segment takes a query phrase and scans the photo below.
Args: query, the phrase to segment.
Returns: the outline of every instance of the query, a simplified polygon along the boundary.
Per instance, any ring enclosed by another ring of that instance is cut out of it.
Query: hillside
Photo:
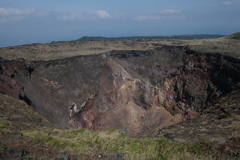
[[[224,36],[225,35],[219,35],[203,34],[194,34],[192,35],[180,35],[164,36],[139,36],[123,37],[103,37],[99,36],[97,37],[93,37],[85,36],[78,39],[75,41],[91,41],[108,40],[113,40],[134,39],[163,39],[161,40],[168,39],[175,39],[186,40],[203,39],[220,38]]]
[[[223,38],[227,39],[231,39],[240,40],[240,32],[238,32],[224,37]]]

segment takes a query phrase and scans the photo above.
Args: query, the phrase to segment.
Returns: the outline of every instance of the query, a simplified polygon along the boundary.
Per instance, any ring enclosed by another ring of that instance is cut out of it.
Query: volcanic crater
[[[234,91],[239,92],[240,86],[240,61],[239,59],[217,53],[204,53],[193,50],[186,46],[159,45],[153,49],[147,50],[113,50],[105,53],[88,55],[82,55],[61,59],[45,61],[27,61],[23,59],[9,60],[1,58],[0,79],[1,79],[0,88],[1,93],[8,95],[14,98],[22,100],[33,107],[37,112],[51,122],[57,124],[65,126],[69,124],[77,128],[98,129],[108,129],[113,128],[118,130],[123,133],[127,133],[133,136],[152,136],[157,134],[165,127],[199,117],[208,109],[215,104],[222,98],[227,96]],[[233,112],[239,112],[239,105]]]
[[[0,48],[0,159],[28,159],[32,156],[38,159],[56,159],[60,158],[67,159],[179,159],[205,159],[234,159],[239,158],[240,126],[240,57],[239,33],[215,39],[187,40],[175,40],[137,39],[86,41],[53,42],[44,44],[32,44],[12,47]]]

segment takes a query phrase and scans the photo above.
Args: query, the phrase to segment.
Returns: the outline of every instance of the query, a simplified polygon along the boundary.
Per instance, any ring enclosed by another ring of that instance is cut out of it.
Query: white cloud
[[[169,14],[182,13],[182,11],[181,10],[177,10],[167,9],[162,11],[159,13],[165,14]]]
[[[110,14],[103,10],[96,10],[98,11],[88,12],[83,12],[79,14],[73,13],[63,14],[65,15],[60,16],[59,20],[79,20],[92,19],[92,20],[100,18],[101,19],[106,19],[115,17],[111,15]]]
[[[166,16],[138,16],[140,17],[135,17],[134,20],[155,20],[166,19]]]
[[[230,1],[226,1],[221,4],[226,5],[232,5],[234,3]]]
[[[72,13],[67,15],[66,14],[61,17],[60,19],[63,20],[82,20],[85,18],[83,16],[79,14]]]
[[[27,9],[23,10],[11,8],[0,8],[0,23],[12,21],[18,21],[23,20],[29,18],[34,18],[47,17],[48,15],[48,13],[46,12],[39,12],[34,9]]]
[[[235,5],[239,6],[240,4],[240,0],[221,0],[223,5],[227,5],[225,6],[230,5]]]
[[[29,16],[30,16],[36,12],[34,9],[30,9],[22,10],[10,8],[9,9],[1,8],[0,9],[0,22],[3,23],[1,22],[12,21],[19,21],[24,19]]]
[[[120,17],[116,15],[116,16],[111,15],[105,11],[103,10],[99,10],[90,12],[74,13],[53,12],[44,12],[38,11],[34,9],[27,9],[23,10],[11,8],[1,8],[0,6],[0,23],[12,21],[20,21],[26,19],[36,20],[40,18],[41,18],[45,20],[52,20],[50,21],[57,20],[82,20],[91,19],[91,20],[98,19],[102,19],[117,18]]]
[[[136,20],[155,20],[170,19],[182,19],[186,18],[186,15],[181,12],[183,11],[179,10],[165,9],[167,10],[164,10],[160,12],[158,12],[160,13],[156,15],[144,16],[139,16],[132,19]]]
[[[184,14],[176,16],[161,16],[163,15],[155,16],[141,16],[133,18],[135,20],[156,20],[171,19],[185,19],[187,16]]]
[[[19,16],[32,14],[34,12],[36,11],[33,9],[29,9],[23,10],[8,8],[10,9],[0,8],[0,14],[1,18],[3,16]]]
[[[108,13],[103,10],[98,10],[97,12],[96,10],[96,15],[101,18],[105,19],[106,18],[112,18],[112,16]]]

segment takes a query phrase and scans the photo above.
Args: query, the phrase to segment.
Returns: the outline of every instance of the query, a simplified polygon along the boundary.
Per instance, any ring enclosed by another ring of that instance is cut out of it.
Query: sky
[[[240,31],[240,0],[151,0],[121,0],[117,1],[109,0],[43,0],[0,0],[0,47],[4,47],[35,43],[48,43],[54,41],[64,41],[75,40],[84,36],[97,36],[112,37],[135,36],[161,36],[172,35],[195,34],[218,34],[229,35]]]

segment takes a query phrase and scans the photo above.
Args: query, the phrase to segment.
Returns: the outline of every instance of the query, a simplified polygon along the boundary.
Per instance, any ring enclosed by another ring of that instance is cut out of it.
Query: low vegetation
[[[97,131],[93,131],[82,129],[72,129],[64,130],[58,129],[41,128],[37,129],[31,130],[26,130],[22,131],[23,136],[27,136],[37,144],[42,144],[46,146],[51,146],[57,148],[59,152],[77,154],[81,160],[85,155],[101,155],[103,152],[107,155],[111,155],[112,153],[119,154],[123,154],[125,159],[137,159],[139,160],[152,159],[214,159],[223,157],[221,152],[217,150],[215,145],[212,143],[208,143],[203,140],[200,140],[192,142],[180,142],[176,141],[172,142],[164,137],[150,139],[142,138],[132,138],[127,135],[120,134],[117,130]]]
[[[9,124],[6,120],[2,119],[0,119],[0,129],[9,129]]]

